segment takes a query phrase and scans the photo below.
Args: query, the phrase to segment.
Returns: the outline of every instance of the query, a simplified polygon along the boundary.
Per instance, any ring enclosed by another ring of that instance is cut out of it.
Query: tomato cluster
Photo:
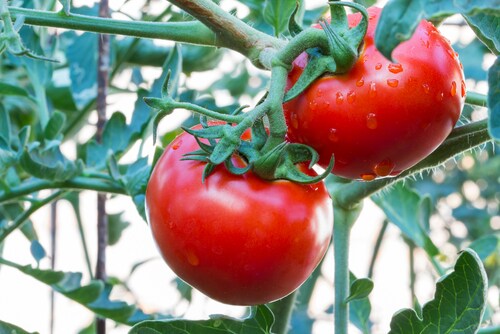
[[[311,185],[302,185],[283,180],[275,181],[265,181],[250,172],[240,176],[230,174],[222,164],[202,183],[202,175],[205,164],[199,161],[181,160],[184,154],[200,149],[194,137],[184,132],[167,147],[155,167],[148,185],[146,196],[148,218],[154,237],[164,259],[175,273],[189,284],[216,300],[229,304],[244,305],[262,304],[284,297],[293,291],[305,281],[323,257],[328,247],[332,232],[333,210],[331,200],[323,183]],[[242,160],[235,156],[233,163],[241,166]]]
[[[393,52],[394,62],[389,61],[374,46],[374,35],[381,9],[373,7],[368,9],[369,17],[368,29],[361,54],[351,71],[341,75],[326,75],[318,79],[298,97],[284,104],[285,115],[287,119],[289,140],[309,145],[320,153],[320,165],[327,166],[333,153],[335,159],[334,174],[344,177],[369,181],[378,177],[395,176],[417,163],[439,146],[450,133],[459,118],[465,99],[465,86],[462,68],[457,56],[450,44],[431,23],[422,20],[411,39],[399,45]],[[304,53],[297,58],[289,75],[288,88],[297,81],[308,61],[308,55]],[[361,19],[361,14],[353,14],[348,17],[350,26],[355,26]]]

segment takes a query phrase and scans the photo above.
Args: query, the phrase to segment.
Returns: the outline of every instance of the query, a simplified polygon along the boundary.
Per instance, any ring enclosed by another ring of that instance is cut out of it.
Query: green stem
[[[33,213],[42,207],[60,197],[65,193],[62,191],[57,191],[49,196],[32,204],[29,209],[25,211],[19,216],[15,219],[13,223],[4,229],[0,235],[0,245],[4,241],[7,236],[15,230],[21,227],[29,218]]]
[[[69,180],[56,182],[47,180],[42,180],[36,179],[23,183],[16,187],[12,188],[7,191],[0,191],[0,203],[16,200],[17,198],[31,194],[31,193],[46,189],[89,190],[117,194],[126,194],[125,188],[115,182],[104,181],[99,179],[94,179],[83,177],[76,177]]]
[[[348,208],[352,203],[356,203],[384,188],[389,185],[402,180],[407,177],[441,165],[449,159],[459,154],[470,150],[491,140],[488,130],[488,123],[486,119],[478,122],[468,124],[454,129],[442,145],[441,145],[430,155],[417,164],[396,177],[379,179],[369,182],[352,182],[337,188],[332,196],[336,198],[338,205]]]
[[[384,236],[389,223],[387,219],[385,220],[384,220],[383,224],[377,237],[369,267],[368,274],[368,278],[372,278],[373,276],[374,268],[375,264],[382,242]]]
[[[345,302],[349,295],[350,289],[349,264],[349,248],[350,234],[352,226],[359,215],[362,205],[359,204],[351,209],[346,209],[339,207],[334,204],[335,209],[334,214],[333,239],[334,253],[334,264],[335,268],[334,275],[335,298],[334,309],[334,326],[335,334],[344,334],[348,333],[349,315],[349,304]]]
[[[291,315],[292,315],[295,302],[297,295],[297,291],[295,291],[282,299],[272,303],[269,306],[275,317],[275,321],[272,328],[274,334],[286,334],[290,326]]]
[[[483,328],[479,329],[478,334],[500,334],[500,326],[493,326],[495,327],[491,327]]]
[[[486,95],[474,92],[467,92],[465,103],[472,105],[484,107],[488,106],[487,105],[487,97]]]

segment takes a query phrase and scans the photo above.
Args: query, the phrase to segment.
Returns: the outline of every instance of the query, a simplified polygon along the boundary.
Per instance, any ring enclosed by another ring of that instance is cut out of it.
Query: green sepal
[[[251,141],[253,146],[256,150],[260,150],[265,144],[267,140],[268,136],[264,123],[262,119],[258,119],[253,125],[251,129],[252,139]]]
[[[216,166],[216,165],[209,162],[208,162],[205,167],[203,171],[202,178],[202,183],[206,183],[205,182],[208,177],[214,170]]]
[[[237,150],[240,145],[241,141],[238,137],[237,141],[229,136],[225,136],[220,139],[210,156],[210,161],[214,164],[219,164],[223,162],[227,159],[230,158],[233,153]]]
[[[183,130],[188,133],[198,138],[213,139],[217,139],[222,137],[223,135],[223,131],[224,125],[217,125],[208,127],[204,128],[198,129],[193,129],[186,127],[182,127]]]
[[[249,164],[242,168],[243,167],[237,167],[233,164],[232,159],[227,159],[224,163],[227,170],[231,173],[235,175],[242,175],[250,171],[252,166]]]

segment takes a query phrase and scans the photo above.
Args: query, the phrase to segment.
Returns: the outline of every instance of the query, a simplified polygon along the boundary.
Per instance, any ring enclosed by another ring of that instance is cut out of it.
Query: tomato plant
[[[387,60],[375,47],[374,37],[381,10],[373,6],[368,9],[369,17],[368,29],[359,59],[347,74],[325,75],[317,80],[300,95],[284,105],[288,126],[288,137],[290,141],[304,143],[316,149],[320,155],[320,164],[326,167],[333,153],[335,159],[334,174],[348,178],[368,181],[381,177],[398,175],[427,156],[439,146],[450,133],[459,118],[465,100],[466,88],[462,69],[457,54],[446,40],[432,24],[424,20],[418,26],[412,38],[400,44],[392,54],[394,61]],[[308,61],[308,56],[305,52],[295,60],[294,67],[289,76],[289,88],[297,81]],[[356,26],[362,16],[357,13],[348,16],[350,26]]]
[[[154,238],[164,259],[179,277],[209,296],[224,303],[240,305],[254,305],[267,303],[281,298],[291,293],[305,281],[323,257],[330,242],[333,216],[331,201],[324,184],[301,185],[288,181],[264,181],[250,172],[240,176],[229,173],[224,166],[220,166],[202,183],[202,176],[205,164],[199,161],[183,160],[184,155],[200,148],[192,135],[183,132],[168,146],[153,170],[146,193],[147,212]],[[235,164],[242,165],[242,160],[234,156]]]

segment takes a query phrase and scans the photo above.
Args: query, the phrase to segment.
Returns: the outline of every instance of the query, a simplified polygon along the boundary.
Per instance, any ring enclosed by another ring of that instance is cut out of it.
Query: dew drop
[[[347,94],[347,99],[348,103],[352,104],[352,102],[353,104],[356,98],[356,96],[355,92],[352,92],[352,91]]]
[[[455,59],[455,54],[452,50],[448,49],[447,52],[452,59]]]
[[[422,86],[424,90],[424,91],[427,95],[430,91],[430,87],[429,84],[425,83],[422,85]]]
[[[393,170],[395,166],[395,164],[389,159],[384,159],[384,160],[374,166],[374,171],[377,176],[381,176],[382,177],[390,175]]]
[[[437,100],[440,101],[442,101],[444,98],[444,94],[445,93],[441,92],[437,95]]]
[[[373,113],[369,113],[366,118],[366,124],[369,129],[376,129],[378,125],[377,122],[376,115]]]
[[[365,79],[361,78],[356,82],[356,86],[358,87],[362,87],[364,84],[364,80]]]
[[[364,173],[366,174],[361,174],[361,179],[365,181],[371,181],[375,179],[376,177],[377,176],[373,173]]]
[[[342,93],[341,92],[337,92],[336,97],[336,103],[338,104],[342,104],[344,100],[344,97]]]
[[[377,63],[375,66],[375,70],[380,70],[382,68],[382,64],[381,63]]]
[[[398,86],[399,82],[397,79],[387,79],[387,85],[393,88],[396,88]]]
[[[332,142],[337,142],[339,141],[339,137],[337,131],[338,130],[333,128],[329,130],[329,132],[328,139]]]
[[[396,74],[402,72],[403,70],[403,68],[401,64],[396,64],[392,63],[388,65],[388,70],[392,73]]]
[[[175,150],[179,149],[182,144],[182,139],[177,140],[174,144],[173,142],[172,149]]]
[[[299,122],[298,121],[298,117],[296,113],[292,113],[291,115],[291,119],[292,127],[296,129],[298,129]]]
[[[371,82],[370,84],[369,95],[371,97],[375,97],[377,94],[376,86],[375,82]]]
[[[186,254],[187,261],[193,266],[198,266],[200,262],[198,257],[192,250],[188,250]]]
[[[461,96],[462,98],[465,97],[466,93],[466,86],[464,81],[462,79],[461,86]]]
[[[368,59],[368,56],[367,55],[363,55],[362,60],[363,64],[364,62],[365,64]]]
[[[457,86],[455,81],[453,81],[451,86],[451,90],[450,93],[453,98],[456,95],[457,91]]]

